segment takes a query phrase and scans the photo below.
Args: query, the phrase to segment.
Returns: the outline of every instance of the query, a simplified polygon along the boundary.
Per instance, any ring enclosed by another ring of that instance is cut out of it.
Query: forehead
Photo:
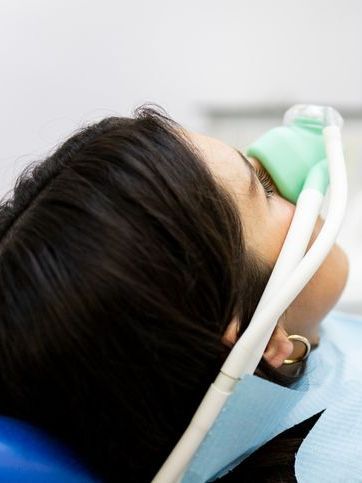
[[[245,195],[249,188],[250,180],[250,174],[247,167],[235,149],[221,141],[203,134],[191,131],[186,131],[187,136],[198,148],[207,164],[212,171],[214,176],[225,185],[227,188],[238,196]]]
[[[187,130],[186,133],[188,137],[199,149],[208,162],[215,164],[226,161],[235,156],[234,150],[231,147],[220,140],[203,134],[192,131]]]

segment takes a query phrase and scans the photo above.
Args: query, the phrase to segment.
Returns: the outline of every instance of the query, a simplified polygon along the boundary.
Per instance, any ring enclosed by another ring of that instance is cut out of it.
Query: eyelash
[[[255,172],[258,178],[264,189],[267,198],[273,197],[274,193],[274,185],[269,175],[264,169],[256,168],[255,167]]]

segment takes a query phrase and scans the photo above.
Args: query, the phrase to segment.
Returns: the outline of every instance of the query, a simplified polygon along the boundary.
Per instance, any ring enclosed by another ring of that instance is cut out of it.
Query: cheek
[[[278,195],[275,195],[270,204],[270,217],[269,230],[270,234],[269,238],[271,250],[269,261],[274,265],[278,257],[286,237],[295,212],[295,205],[294,205]]]
[[[248,220],[247,227],[247,241],[249,242],[250,248],[262,258],[264,262],[268,264],[271,269],[274,266],[282,247],[295,211],[295,206],[277,195],[263,203],[259,213],[253,213],[252,219]]]
[[[292,221],[295,211],[295,205],[286,200],[278,195],[275,202],[277,212],[280,223],[283,228],[285,232],[284,239]]]
[[[319,285],[323,286],[324,294],[326,298],[329,296],[331,301],[331,307],[335,304],[342,293],[348,278],[349,270],[349,261],[347,256],[343,249],[336,243],[335,243],[314,276],[315,281],[315,285]],[[323,221],[319,215],[316,223],[314,231],[308,245],[308,250],[312,244],[313,244],[323,225]]]
[[[321,306],[323,311],[329,310],[333,307],[342,293],[348,278],[349,268],[348,258],[343,250],[338,244],[334,244],[331,250],[320,267],[307,285],[305,290],[311,289],[315,296],[318,290],[322,290],[318,298],[323,302]],[[274,241],[270,239],[270,246],[273,246],[273,254],[270,262],[275,263],[278,257],[293,218],[295,210],[295,205],[278,196],[273,207],[274,214],[271,218],[280,229],[274,231]],[[323,221],[319,215],[309,242],[307,246],[307,251],[311,247],[319,233],[323,225]]]

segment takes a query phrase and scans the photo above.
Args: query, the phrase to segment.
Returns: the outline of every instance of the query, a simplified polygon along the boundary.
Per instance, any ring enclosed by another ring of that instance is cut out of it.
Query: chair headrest
[[[44,431],[24,422],[10,417],[0,416],[0,480],[9,483],[21,482],[26,483],[100,483],[99,479],[92,475],[77,458],[75,454],[67,447],[53,438]]]

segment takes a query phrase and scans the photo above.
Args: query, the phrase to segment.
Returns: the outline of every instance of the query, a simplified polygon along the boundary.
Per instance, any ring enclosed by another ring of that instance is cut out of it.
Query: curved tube
[[[173,483],[182,481],[182,476],[187,466],[231,393],[237,381],[245,374],[253,373],[262,356],[265,347],[280,316],[313,276],[327,255],[335,241],[342,223],[347,201],[347,180],[339,127],[329,126],[323,130],[330,176],[330,202],[325,222],[316,240],[298,264],[298,260],[309,239],[314,225],[308,221],[309,235],[305,229],[302,245],[298,249],[293,244],[297,231],[303,224],[307,210],[312,210],[308,215],[315,221],[320,208],[321,198],[315,195],[314,202],[307,193],[303,196],[296,212],[297,217],[291,228],[291,235],[286,237],[287,246],[283,248],[274,270],[275,274],[270,280],[270,286],[265,296],[263,294],[249,326],[230,353],[215,381],[206,393],[188,427],[153,480],[154,483]],[[279,290],[285,276],[289,276],[286,284]]]

